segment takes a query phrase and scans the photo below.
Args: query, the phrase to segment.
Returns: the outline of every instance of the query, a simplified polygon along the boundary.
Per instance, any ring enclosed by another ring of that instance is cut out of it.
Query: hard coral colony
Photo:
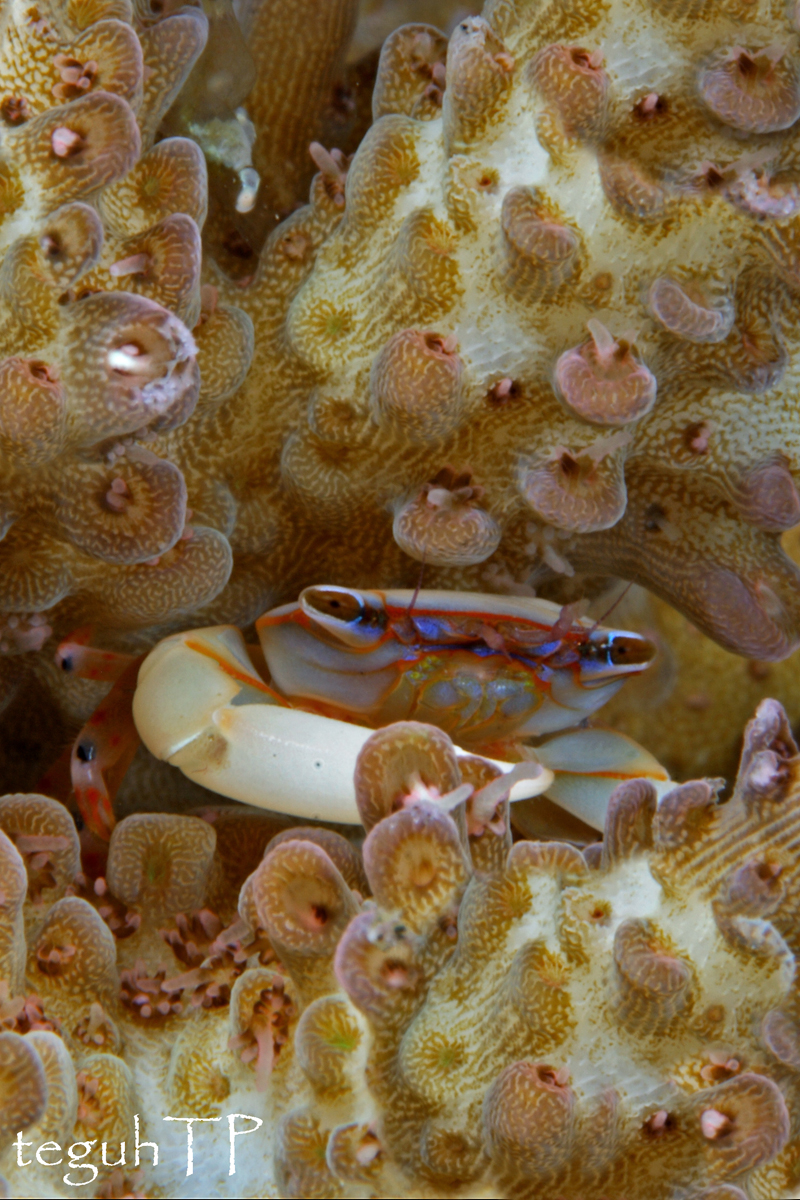
[[[90,623],[108,648],[139,653],[176,629],[253,619],[319,581],[365,588],[414,586],[423,563],[426,587],[532,593],[563,601],[601,593],[608,575],[636,581],[667,599],[726,648],[763,662],[786,656],[800,641],[799,571],[780,549],[781,534],[799,522],[797,405],[800,184],[794,132],[800,113],[800,17],[781,0],[493,0],[446,36],[431,25],[403,25],[384,42],[367,117],[341,83],[359,8],[355,0],[204,0],[203,9],[160,0],[5,0],[0,14],[0,704],[46,696],[53,727],[81,725],[98,697],[53,664],[57,640]],[[628,781],[611,796],[602,847],[511,839],[509,808],[485,760],[458,758],[446,735],[422,725],[393,724],[364,741],[354,783],[366,840],[218,803],[183,814],[136,813],[117,824],[105,859],[54,799],[18,790],[0,800],[0,1162],[12,1195],[69,1195],[76,1175],[97,1195],[522,1196],[574,1200],[779,1200],[800,1190],[800,1019],[796,991],[798,753],[783,710],[766,700],[749,727],[733,798],[717,803],[718,780],[683,784],[660,799],[645,780]],[[18,1166],[10,1142],[21,1127],[28,1144],[90,1142],[92,1167]],[[237,1142],[237,1177],[228,1177],[227,1112],[257,1115],[265,1126]],[[195,1178],[185,1178],[186,1128],[161,1122],[167,1114],[221,1123],[195,1127]],[[136,1138],[161,1145],[160,1165],[132,1160]]]

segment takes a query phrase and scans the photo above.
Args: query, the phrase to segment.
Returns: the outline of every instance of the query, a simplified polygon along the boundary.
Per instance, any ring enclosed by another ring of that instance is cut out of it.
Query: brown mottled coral
[[[153,142],[159,122],[206,40],[206,19],[199,9],[187,8],[155,21],[150,10],[132,13],[128,4],[70,6],[53,3],[5,14],[0,47],[0,172],[3,182],[0,216],[0,486],[2,654],[39,649],[55,625],[61,628],[82,613],[107,624],[136,627],[195,606],[220,590],[231,566],[227,542],[216,530],[188,526],[186,487],[181,471],[153,446],[153,435],[186,421],[202,397],[197,348],[226,330],[209,328],[196,340],[189,331],[201,317],[199,228],[205,217],[205,164],[200,150],[186,138]]]
[[[584,856],[566,843],[517,842],[492,863],[474,869],[456,822],[425,801],[387,816],[372,829],[364,845],[365,868],[376,903],[351,922],[336,951],[336,977],[371,1034],[366,1066],[370,1103],[351,1085],[345,1117],[326,1118],[325,1091],[309,1073],[315,1099],[285,1118],[280,1156],[283,1195],[356,1195],[367,1181],[373,1194],[483,1194],[538,1197],[705,1196],[704,1185],[715,1184],[723,1196],[789,1196],[796,1182],[791,1120],[796,1088],[785,1068],[793,1053],[795,863],[790,849],[795,823],[798,754],[780,707],[767,700],[749,727],[735,796],[722,807],[704,781],[681,786],[660,803],[644,780],[620,786],[612,800],[603,843]]]
[[[169,1145],[170,1132],[160,1117],[176,1109],[202,1116],[230,1091],[223,1076],[205,1061],[204,1052],[214,1053],[218,1034],[223,1072],[238,1063],[247,1080],[261,1057],[259,1083],[265,1087],[295,1011],[276,957],[265,937],[235,914],[242,881],[283,821],[242,808],[204,810],[203,819],[156,814],[129,818],[114,831],[105,876],[82,873],[76,832],[63,806],[36,794],[0,797],[0,1092],[2,1096],[0,1168],[11,1176],[13,1190],[41,1196],[66,1195],[85,1167],[67,1179],[47,1166],[58,1161],[59,1150],[48,1150],[37,1163],[18,1171],[8,1145],[21,1127],[29,1144],[88,1142],[89,1160],[98,1167],[98,1195],[122,1195],[143,1182],[140,1171],[127,1184],[119,1178],[120,1142],[126,1142],[130,1169],[137,1111],[141,1133]],[[322,841],[334,855],[357,856],[335,833],[322,831]],[[172,1137],[171,1179],[182,1177],[180,1141]],[[150,1081],[162,1080],[167,1090],[155,1102]],[[236,980],[246,985],[231,998]]]
[[[111,1155],[140,1113],[140,1134],[162,1146],[158,1170],[145,1158],[137,1184],[189,1195],[212,1188],[231,1196],[272,1189],[286,1198],[481,1195],[593,1200],[615,1195],[652,1200],[781,1200],[797,1194],[800,1022],[795,970],[799,877],[793,849],[800,819],[800,757],[781,707],[768,699],[748,727],[734,795],[720,804],[713,781],[685,783],[658,802],[649,782],[632,779],[612,796],[603,840],[583,853],[565,842],[511,841],[506,801],[496,796],[484,813],[479,792],[447,813],[439,799],[453,783],[442,732],[399,724],[374,734],[364,749],[355,780],[368,834],[361,850],[331,830],[312,826],[277,830],[270,814],[219,807],[191,817],[151,814],[126,818],[113,832],[106,876],[79,875],[49,910],[28,954],[27,978],[1,997],[0,1089],[17,1079],[12,1125],[27,1137],[103,1139]],[[50,819],[48,800],[31,794],[0,802],[0,824],[15,836]],[[180,1111],[213,1122],[194,1133],[197,1186],[185,1184],[185,1132],[159,1120]],[[25,865],[9,838],[0,881],[24,898]],[[55,1171],[27,1169],[25,1194],[62,1195]],[[227,1112],[249,1113],[265,1124],[235,1117],[236,1139],[236,1178],[228,1177]],[[123,1186],[111,1167],[101,1167],[99,1187]],[[15,1188],[18,1170],[8,1156],[1,1164]],[[24,953],[20,922],[11,937]]]
[[[795,731],[800,720],[800,683],[798,650],[780,663],[735,655],[711,641],[690,620],[640,587],[623,587],[619,582],[592,602],[590,612],[600,615],[613,606],[613,622],[646,635],[656,646],[656,655],[645,677],[639,677],[603,709],[603,723],[635,739],[643,740],[675,780],[705,775],[723,777],[732,782],[741,748],[741,731],[748,714],[768,695],[781,702]],[[783,549],[795,563],[800,562],[800,525],[782,536]]]
[[[779,657],[795,644],[797,574],[778,548],[779,533],[797,520],[793,382],[794,211],[791,25],[786,17],[749,5],[731,59],[723,15],[690,22],[621,0],[610,7],[493,7],[458,26],[449,43],[432,26],[404,26],[385,42],[374,97],[375,121],[352,162],[318,147],[311,205],[290,215],[270,237],[251,286],[209,289],[194,334],[205,391],[185,423],[128,450],[118,469],[97,466],[90,482],[103,513],[81,509],[82,489],[72,489],[57,517],[89,553],[127,559],[101,567],[111,602],[97,613],[106,624],[155,625],[168,608],[207,619],[247,620],[321,576],[351,584],[411,581],[423,556],[432,582],[493,588],[531,586],[563,596],[584,589],[586,573],[633,577],[669,598],[726,645],[760,659]],[[183,190],[170,211],[140,217],[132,178],[173,144],[191,158],[187,141],[167,138],[100,196],[109,247],[99,270],[194,322],[197,316],[197,244],[187,232],[203,215]],[[269,120],[274,89],[264,69],[251,99],[257,149],[267,137],[287,137],[290,123]],[[343,3],[329,8],[338,32],[328,43],[327,71],[353,17]],[[766,129],[746,106],[786,105]],[[303,92],[295,116],[311,130],[316,100]],[[281,42],[252,33],[256,65]],[[82,599],[55,614],[98,612],[84,586]],[[161,291],[147,294],[145,260],[161,281]],[[8,556],[26,527],[19,520],[6,537]],[[758,48],[787,44],[774,66]],[[147,27],[142,38],[188,16],[179,14]],[[233,554],[233,575],[217,601],[203,608],[226,577]],[[8,566],[35,558],[26,541]],[[43,599],[52,602],[66,586],[60,575]],[[189,505],[195,537],[180,541]],[[255,364],[238,392],[252,340]],[[266,30],[274,15],[268,4],[257,12]]]
[[[798,652],[780,663],[734,655],[710,641],[690,621],[661,600],[635,588],[614,612],[617,623],[646,634],[657,646],[657,654],[646,678],[634,680],[623,696],[616,697],[603,710],[603,723],[633,738],[644,741],[676,780],[704,774],[733,780],[741,744],[741,724],[746,715],[764,696],[775,696],[785,707],[793,730],[800,720],[800,681]]]
[[[240,394],[199,437],[230,449],[217,460],[236,503],[233,579],[213,613],[248,618],[262,605],[316,577],[374,585],[415,579],[411,558],[426,559],[429,582],[484,588],[531,586],[563,597],[587,588],[586,576],[613,574],[636,580],[669,599],[725,646],[761,659],[781,657],[797,644],[798,572],[780,551],[779,535],[798,520],[795,366],[795,33],[788,14],[764,4],[735,6],[735,38],[727,8],[694,14],[619,0],[611,5],[489,5],[483,17],[463,21],[450,39],[443,79],[441,35],[421,26],[400,29],[386,41],[374,96],[375,121],[346,172],[335,156],[322,157],[311,206],[290,216],[268,240],[253,284],[234,293],[255,322],[255,364]],[[470,502],[448,500],[438,482],[444,469],[476,488]],[[437,108],[421,65],[428,55],[444,88]],[[307,548],[303,565],[293,553],[300,539]]]

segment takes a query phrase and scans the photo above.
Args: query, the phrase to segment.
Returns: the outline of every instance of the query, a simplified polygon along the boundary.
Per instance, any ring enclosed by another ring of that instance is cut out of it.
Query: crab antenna
[[[633,585],[633,581],[629,581],[623,590],[606,611],[595,622],[589,632],[591,635],[605,621],[625,597],[630,589]]]
[[[422,585],[425,567],[426,549],[423,549],[420,570],[417,584],[413,594],[405,617],[410,620],[412,611],[417,601],[420,590]]]

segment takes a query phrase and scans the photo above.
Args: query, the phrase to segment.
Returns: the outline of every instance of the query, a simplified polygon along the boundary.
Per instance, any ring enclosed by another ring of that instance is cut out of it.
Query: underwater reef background
[[[800,1029],[796,985],[800,591],[800,14],[781,0],[491,0],[484,6],[437,0],[1,0],[0,19],[0,786],[0,986],[0,1168],[8,1195],[71,1195],[54,1167],[15,1168],[10,1139],[107,1142],[110,1163],[125,1140],[129,1165],[101,1168],[85,1190],[96,1196],[498,1196],[636,1200],[780,1200],[800,1191]],[[392,727],[360,767],[363,831],[333,831],[221,802],[141,750],[118,796],[119,823],[107,852],[81,839],[68,809],[38,790],[108,687],[63,673],[54,657],[60,640],[88,625],[97,646],[139,654],[172,631],[227,621],[243,627],[312,583],[411,588],[424,585],[577,602],[655,640],[658,660],[603,710],[603,722],[638,739],[682,784],[659,805],[644,782],[616,792],[601,847],[512,840],[507,804],[482,823],[465,803],[448,815],[414,794],[410,760],[445,794],[462,779],[445,737]],[[258,1114],[265,1126],[237,1143],[237,1178],[228,1177],[227,1112]],[[185,1179],[186,1129],[161,1123],[162,1112],[222,1120],[196,1129],[196,1175]],[[129,1163],[135,1112],[164,1162],[138,1173]]]

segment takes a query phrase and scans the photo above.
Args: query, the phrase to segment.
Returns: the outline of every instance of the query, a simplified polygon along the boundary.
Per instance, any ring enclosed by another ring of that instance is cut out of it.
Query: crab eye
[[[366,648],[380,639],[387,624],[387,617],[380,593],[362,592],[335,586],[307,587],[299,597],[300,607],[318,630],[324,630],[338,641],[354,648]]]
[[[646,668],[655,656],[655,646],[645,638],[635,634],[598,630],[595,635],[579,647],[582,686],[598,686],[613,679],[619,679],[628,674],[636,674]]]
[[[308,588],[303,593],[303,606],[310,615],[314,613],[336,619],[348,624],[362,618],[370,612],[359,594],[344,589],[329,587],[331,588]]]
[[[613,665],[629,666],[646,665],[651,662],[655,654],[655,646],[644,638],[632,637],[624,635],[613,635],[607,647],[608,661]]]

